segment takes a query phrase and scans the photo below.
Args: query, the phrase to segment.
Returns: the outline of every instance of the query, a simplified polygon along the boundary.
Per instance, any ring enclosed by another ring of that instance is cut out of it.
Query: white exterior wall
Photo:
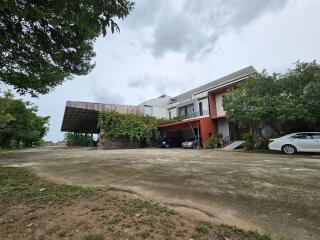
[[[168,108],[173,108],[176,107],[179,103],[180,105],[180,101],[175,101],[177,102],[169,103]]]
[[[202,102],[203,111],[204,115],[209,115],[209,103],[208,98],[204,98],[200,100],[198,100],[198,101],[197,105],[198,104],[197,108],[199,108],[199,103]],[[197,110],[200,111],[200,109]]]
[[[150,106],[144,106],[143,109],[143,114],[145,115],[152,116],[152,107]]]
[[[166,108],[154,107],[153,107],[152,111],[153,109],[152,115],[157,118],[169,118],[169,114],[167,109]]]
[[[168,111],[171,112],[171,118],[177,117],[177,115],[176,108],[173,108]],[[170,116],[169,112],[168,114],[168,118]]]
[[[216,103],[217,115],[218,117],[223,116],[225,116],[225,112],[223,108],[222,102],[223,96],[225,94],[220,94],[216,95]]]
[[[169,118],[169,114],[167,109],[165,108],[158,107],[152,106],[144,106],[143,109],[143,114],[145,115],[152,116],[156,118]]]
[[[193,95],[192,98],[195,99],[193,98],[199,99],[200,98],[204,98],[208,96],[208,91],[206,91],[204,92],[198,93]]]
[[[152,116],[158,118],[168,118],[169,116],[168,110],[167,108],[171,98],[172,97],[165,95],[160,96],[160,97],[148,100],[138,105],[138,106],[143,108],[143,111],[144,115]]]
[[[230,142],[230,134],[229,125],[226,119],[224,118],[222,119],[218,119],[217,124],[218,122],[218,133],[221,133],[223,136],[223,141],[228,142]]]

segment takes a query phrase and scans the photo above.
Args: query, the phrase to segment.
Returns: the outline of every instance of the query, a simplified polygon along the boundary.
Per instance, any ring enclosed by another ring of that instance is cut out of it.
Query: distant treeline
[[[16,99],[11,92],[5,92],[0,95],[0,148],[12,148],[29,147],[35,145],[41,145],[43,142],[42,138],[45,136],[49,129],[48,126],[49,116],[42,117],[37,115],[38,108],[28,101],[24,101],[20,99]]]

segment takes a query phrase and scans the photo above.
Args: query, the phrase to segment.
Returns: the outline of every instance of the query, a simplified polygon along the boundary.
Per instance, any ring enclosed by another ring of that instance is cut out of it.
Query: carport
[[[93,133],[98,134],[99,130],[97,126],[98,120],[97,112],[95,107],[94,106],[90,106],[85,103],[75,102],[68,101],[66,104],[63,121],[62,124],[61,131],[67,132],[82,133]]]
[[[202,117],[200,118],[196,118],[183,120],[179,122],[166,124],[162,124],[157,126],[162,135],[165,136],[180,135],[186,140],[188,140],[187,137],[192,136],[196,139],[200,137],[203,145],[206,145],[209,137],[217,132],[217,128],[214,126],[210,117]]]
[[[98,127],[98,111],[116,111],[120,113],[132,113],[141,114],[142,110],[141,107],[125,105],[109,104],[95,103],[72,101],[67,101],[66,103],[64,115],[61,130],[65,132],[100,134],[100,130]]]

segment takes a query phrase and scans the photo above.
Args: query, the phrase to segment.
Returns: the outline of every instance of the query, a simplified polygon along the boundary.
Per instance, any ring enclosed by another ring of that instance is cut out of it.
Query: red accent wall
[[[214,125],[210,117],[206,117],[208,118],[201,118],[199,121],[200,129],[200,133],[203,145],[206,146],[209,137],[217,132],[217,128]]]
[[[190,124],[192,128],[197,128],[199,127],[200,132],[200,136],[202,140],[203,145],[206,146],[209,137],[214,134],[217,133],[217,126],[216,122],[212,121],[211,117],[204,117],[206,118],[201,118],[186,122],[181,122],[169,124],[159,125],[158,127],[161,132],[168,132],[166,133],[172,132],[185,130],[190,129]]]
[[[217,115],[216,98],[216,95],[223,93],[225,93],[233,90],[239,87],[241,85],[237,84],[234,84],[234,85],[214,91],[215,92],[211,92],[207,95],[209,95],[209,102],[210,114],[211,118],[215,118],[219,117]]]

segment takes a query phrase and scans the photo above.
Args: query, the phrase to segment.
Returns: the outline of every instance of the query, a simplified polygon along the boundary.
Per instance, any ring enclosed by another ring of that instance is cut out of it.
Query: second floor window
[[[185,118],[194,117],[194,105],[192,104],[178,108],[178,116],[181,117]]]
[[[202,102],[199,102],[199,115],[202,116],[203,114],[203,106]]]

